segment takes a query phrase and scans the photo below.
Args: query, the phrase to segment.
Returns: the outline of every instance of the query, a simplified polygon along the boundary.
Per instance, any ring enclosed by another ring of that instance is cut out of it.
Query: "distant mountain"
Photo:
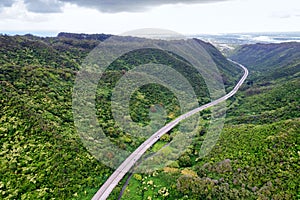
[[[300,97],[300,43],[294,43],[266,44],[258,44],[244,45],[236,49],[236,50],[231,56],[231,58],[245,65],[249,69],[250,73],[248,80],[248,85],[244,85],[243,92],[244,98],[239,99],[239,110],[234,106],[231,107],[229,114],[230,116],[234,116],[236,118],[229,120],[234,123],[269,123],[286,119],[291,119],[300,117],[299,111]]]
[[[40,37],[29,34],[22,36],[14,36],[0,35],[0,64],[6,65],[10,64],[24,66],[28,65],[43,66],[48,66],[60,68],[67,68],[78,69],[80,64],[92,49],[94,49],[101,42],[112,36],[108,34],[88,34],[66,33],[62,32],[56,37]],[[225,87],[229,90],[239,78],[241,75],[241,70],[223,56],[219,50],[209,43],[196,39],[195,39],[208,53],[216,64],[222,76]]]
[[[17,36],[0,35],[0,65],[15,65],[26,66],[30,65],[41,66],[46,66],[58,68],[67,68],[78,69],[80,64],[92,49],[93,49],[102,41],[110,37],[112,35],[100,34],[95,34],[91,35],[85,34],[59,33],[57,37],[42,37],[36,36],[29,34],[22,36],[17,35]]]
[[[255,78],[267,81],[274,80],[274,79],[292,76],[299,76],[300,66],[300,43],[294,42],[289,43],[271,44],[256,44],[244,45],[236,49],[236,50],[231,56],[232,59],[237,61],[247,66],[253,73],[252,77],[256,76]]]
[[[203,40],[211,42],[214,44],[221,44],[228,45],[232,46],[249,44],[264,43],[264,44],[271,43],[295,42],[300,42],[300,32],[273,32],[275,33],[270,32],[268,33],[235,33],[216,34],[212,35],[208,34],[204,34],[194,35],[190,37],[195,37]]]
[[[62,32],[57,35],[58,38],[62,37],[66,38],[82,40],[96,40],[103,41],[107,39],[113,35],[107,34],[89,34],[79,33],[81,34],[75,33],[70,33]]]

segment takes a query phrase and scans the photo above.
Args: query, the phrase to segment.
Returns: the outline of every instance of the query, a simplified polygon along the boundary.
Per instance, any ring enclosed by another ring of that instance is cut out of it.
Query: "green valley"
[[[230,58],[246,66],[250,72],[249,77],[236,95],[226,101],[228,109],[225,126],[217,143],[209,155],[203,158],[199,157],[199,152],[206,135],[211,116],[210,110],[201,111],[200,127],[192,143],[181,157],[162,169],[149,174],[134,173],[130,179],[121,199],[279,199],[300,199],[300,162],[300,122],[299,118],[300,92],[300,43],[294,43],[241,45],[231,52]],[[93,49],[112,35],[98,34],[81,34],[61,33],[56,37],[39,37],[31,35],[17,36],[0,35],[0,171],[0,199],[90,199],[115,169],[109,168],[93,157],[85,147],[76,131],[72,110],[72,95],[75,79],[84,60]],[[111,100],[113,89],[121,77],[136,66],[152,62],[172,67],[185,77],[193,87],[200,105],[210,102],[209,93],[202,76],[184,58],[171,56],[168,52],[155,49],[142,49],[125,54],[112,63],[99,81],[96,96],[97,119],[106,136],[118,147],[133,152],[146,138],[142,137],[136,138],[134,134],[120,128],[114,120],[111,110]],[[130,102],[130,118],[142,126],[149,124],[150,120],[149,110],[153,114],[159,113],[158,105],[165,108],[168,122],[181,115],[179,100],[168,88],[155,84],[148,84],[133,93]],[[226,59],[219,50],[209,43],[195,39],[200,46],[205,49],[215,63],[223,79],[226,92],[230,92],[242,75],[242,71]],[[169,143],[178,130],[176,126],[150,149],[146,155],[150,155]],[[108,199],[117,199],[126,180],[124,178],[114,190]],[[119,156],[111,153],[106,155],[108,159]]]

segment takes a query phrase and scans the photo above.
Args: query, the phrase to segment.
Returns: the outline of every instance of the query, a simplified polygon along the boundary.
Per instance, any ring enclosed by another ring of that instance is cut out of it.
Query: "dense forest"
[[[299,118],[300,92],[300,66],[299,43],[284,43],[282,44],[257,44],[240,46],[231,54],[231,58],[245,65],[250,70],[250,75],[240,92],[229,100],[226,123],[220,139],[214,149],[207,157],[198,159],[199,146],[203,139],[201,135],[195,140],[195,144],[188,149],[186,154],[170,166],[159,172],[148,176],[140,174],[133,176],[122,198],[124,199],[143,199],[300,199],[300,180],[297,174],[300,172],[299,154],[300,124]]]
[[[261,44],[240,46],[230,56],[250,69],[250,77],[237,95],[227,101],[228,109],[226,123],[218,143],[209,155],[203,158],[199,158],[199,152],[206,133],[210,117],[210,111],[201,112],[203,119],[194,141],[180,158],[166,167],[151,174],[142,174],[134,173],[121,199],[296,199],[300,198],[299,132],[300,56],[298,43],[275,44]],[[95,47],[112,35],[96,34],[92,35],[61,33],[56,37],[37,37],[32,35],[18,36],[0,35],[0,100],[1,104],[0,117],[0,161],[0,199],[90,199],[113,171],[92,156],[83,144],[76,131],[72,110],[72,92],[76,76],[84,59]],[[116,125],[113,119],[110,101],[115,84],[124,74],[135,66],[152,62],[168,65],[178,71],[191,83],[200,104],[209,102],[208,92],[203,79],[183,58],[176,59],[165,52],[153,49],[129,52],[111,64],[100,81],[97,89],[96,104],[98,122],[112,142],[122,149],[133,151],[145,138],[136,138]],[[155,105],[163,105],[167,113],[167,121],[173,120],[181,114],[177,98],[168,89],[155,84],[149,84],[136,91],[132,96],[130,106],[131,110],[130,117],[143,126],[150,122],[149,111],[156,113]],[[196,40],[209,54],[217,66],[222,76],[226,91],[230,90],[241,76],[241,70],[228,61],[214,46],[200,40]],[[150,149],[149,154],[155,152],[168,143],[176,132],[176,127]],[[117,199],[124,183],[125,179],[115,188],[109,199]]]

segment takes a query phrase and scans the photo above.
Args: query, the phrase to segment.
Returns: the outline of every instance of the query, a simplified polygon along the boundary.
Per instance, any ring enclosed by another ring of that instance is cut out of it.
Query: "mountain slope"
[[[299,111],[300,97],[299,84],[300,86],[300,43],[284,43],[280,44],[261,44],[245,45],[237,49],[235,53],[230,57],[246,65],[250,70],[248,85],[243,88],[243,98],[237,96],[237,101],[231,106],[229,114],[231,116],[235,116],[235,118],[229,120],[234,123],[242,123],[246,122],[259,123],[270,123],[275,121],[279,121],[283,119],[290,119],[300,117]],[[239,109],[236,109],[235,105],[239,105]]]
[[[255,79],[269,81],[274,79],[292,76],[299,77],[300,63],[300,43],[294,42],[289,43],[273,44],[258,44],[244,45],[237,49],[231,56],[232,59],[237,61],[245,65],[254,73],[252,76]]]
[[[60,34],[59,37],[43,38],[30,35],[22,36],[0,36],[0,126],[0,199],[51,199],[90,198],[112,171],[96,160],[85,148],[76,132],[74,125],[72,113],[72,94],[75,78],[81,63],[91,50],[99,44],[105,35],[93,36],[70,34]],[[119,129],[111,119],[111,112],[108,110],[113,83],[123,75],[122,67],[110,69],[101,81],[103,87],[98,89],[97,97],[99,122],[103,124],[107,136],[121,148],[128,149],[132,148],[140,142],[141,138],[130,138],[130,134]],[[147,88],[142,88],[133,95],[132,102],[134,108],[131,114],[136,121],[142,123],[146,121],[152,104],[161,103],[170,111],[169,118],[174,118],[178,110],[176,98],[165,88],[151,85]],[[132,52],[127,58],[134,58],[136,62],[142,64],[153,58],[166,63],[171,62],[178,69],[183,64],[171,58],[162,56],[161,52],[150,51],[152,52]],[[194,85],[203,81],[198,74],[189,76],[200,96],[207,96],[204,84]],[[227,68],[227,87],[234,85],[234,80],[238,80],[239,73],[233,73],[237,76],[231,76]],[[115,62],[124,63],[124,69],[129,69],[130,60],[126,61],[126,56]],[[190,68],[180,68],[182,73],[187,75],[195,72]],[[212,57],[221,55],[216,50],[210,47]],[[224,57],[217,57],[218,63],[227,63]],[[108,106],[102,108],[100,102]],[[218,65],[220,71],[222,71],[222,65]],[[110,153],[106,156],[117,156]]]
[[[241,69],[233,64],[233,63],[228,61],[222,53],[215,47],[211,44],[200,40],[199,39],[195,39],[208,53],[211,57],[218,67],[222,75],[223,80],[226,87],[231,87],[235,85],[234,83],[240,78],[242,73],[243,73]],[[229,91],[230,91],[230,89],[226,90]]]
[[[299,135],[300,84],[298,63],[300,59],[298,48],[299,44],[285,44],[247,45],[238,48],[231,58],[236,61],[240,62],[250,69],[250,76],[247,82],[235,96],[228,101],[229,107],[225,126],[219,140],[209,155],[203,158],[199,158],[199,150],[204,139],[202,135],[206,130],[205,126],[200,130],[198,135],[194,138],[194,142],[180,158],[157,173],[151,175],[141,174],[134,175],[124,193],[123,199],[175,199],[272,199],[276,200],[287,199],[300,199],[300,180],[298,175],[300,167],[299,162],[300,139]],[[112,199],[118,195],[118,189],[116,189]]]

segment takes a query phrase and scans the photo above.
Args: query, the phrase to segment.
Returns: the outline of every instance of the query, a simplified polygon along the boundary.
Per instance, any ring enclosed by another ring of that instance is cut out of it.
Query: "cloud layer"
[[[1,0],[0,3],[0,9],[4,7],[11,7],[15,2],[15,0]]]
[[[180,3],[184,4],[203,3],[209,3],[223,1],[225,0],[60,0],[63,2],[67,2],[76,4],[80,6],[96,8],[102,12],[111,12],[109,13],[126,11],[129,12],[136,12],[140,11],[156,6],[168,4],[176,4]]]
[[[57,0],[24,0],[24,2],[28,10],[28,11],[38,13],[54,13],[61,12],[62,10],[63,3],[61,1]]]
[[[178,4],[180,3],[185,4],[208,3],[226,1],[228,0],[23,0],[28,10],[29,11],[37,13],[52,13],[61,12],[64,4],[67,3],[75,4],[82,7],[94,8],[102,12],[110,13],[125,12],[137,12],[149,9],[150,8],[156,6],[168,4]],[[10,7],[16,0],[1,0],[0,5],[0,9],[3,7]]]

